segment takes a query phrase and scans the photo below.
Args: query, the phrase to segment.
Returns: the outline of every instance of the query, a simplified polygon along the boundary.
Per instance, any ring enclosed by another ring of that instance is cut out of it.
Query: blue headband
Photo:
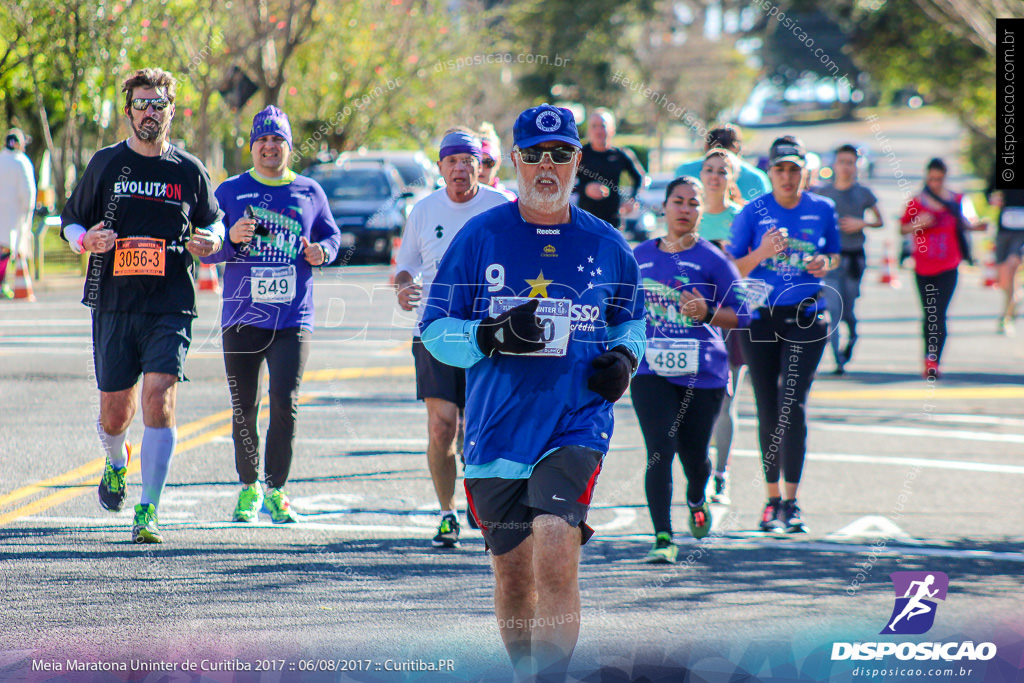
[[[482,158],[482,148],[479,139],[472,135],[461,131],[452,131],[445,136],[440,145],[439,160],[454,154],[470,154],[478,159]]]

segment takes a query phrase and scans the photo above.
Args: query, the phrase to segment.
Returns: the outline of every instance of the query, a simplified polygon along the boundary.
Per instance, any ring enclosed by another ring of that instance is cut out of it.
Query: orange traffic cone
[[[993,288],[998,287],[998,274],[995,262],[994,257],[990,255],[983,265],[983,279],[982,286],[987,288],[991,287]]]
[[[397,254],[402,242],[401,236],[393,236],[392,239],[390,265],[390,269],[389,284],[394,286],[395,276],[395,269],[397,262]]]
[[[892,256],[891,241],[886,239],[884,249],[884,253],[882,265],[882,271],[879,280],[880,284],[885,284],[889,285],[893,288],[899,288],[901,285],[894,267],[894,261]]]
[[[199,285],[198,289],[201,291],[209,291],[220,294],[221,290],[216,266],[211,264],[200,264],[199,281]]]
[[[33,286],[26,258],[23,256],[18,259],[15,278],[14,299],[26,299],[31,302],[36,302],[33,290]]]

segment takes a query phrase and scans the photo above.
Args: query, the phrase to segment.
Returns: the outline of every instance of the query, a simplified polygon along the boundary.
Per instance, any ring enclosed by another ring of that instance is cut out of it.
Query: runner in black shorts
[[[175,79],[164,70],[148,68],[137,71],[122,84],[126,99],[124,111],[133,134],[126,140],[98,151],[93,157],[62,213],[62,235],[76,253],[90,252],[83,303],[92,309],[95,371],[101,400],[97,431],[108,460],[98,489],[101,506],[114,512],[123,508],[131,449],[125,440],[137,406],[136,386],[142,374],[142,405],[145,428],[141,446],[142,495],[135,509],[132,537],[136,543],[162,543],[157,524],[157,510],[176,443],[174,414],[177,382],[185,379],[184,362],[191,338],[191,324],[195,314],[195,256],[210,256],[222,247],[224,230],[211,182],[201,161],[166,142],[174,113]]]
[[[507,203],[507,196],[479,182],[482,145],[475,133],[466,127],[447,130],[440,144],[438,167],[446,185],[417,202],[410,213],[397,257],[395,283],[399,305],[404,310],[422,312],[419,306],[421,298],[430,285],[440,262],[448,247],[467,221],[490,208]],[[416,371],[417,399],[426,403],[428,422],[427,460],[440,509],[438,529],[432,541],[434,548],[458,547],[460,528],[455,503],[455,488],[457,476],[456,452],[465,400],[465,370],[441,363],[425,350],[420,338],[413,334],[412,349]]]
[[[986,192],[989,203],[1000,210],[995,239],[995,260],[998,271],[998,284],[1004,295],[1004,308],[997,325],[997,330],[1001,333],[1010,336],[1015,335],[1016,303],[1016,275],[1024,256],[1024,188],[1001,190],[995,190],[995,176],[993,175]]]

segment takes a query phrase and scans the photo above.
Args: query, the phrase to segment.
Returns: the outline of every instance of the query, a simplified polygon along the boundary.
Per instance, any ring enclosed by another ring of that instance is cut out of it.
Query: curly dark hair
[[[126,94],[125,107],[130,108],[133,97],[133,89],[138,88],[165,88],[166,96],[172,105],[175,99],[176,91],[176,80],[170,73],[161,69],[149,67],[138,70],[123,83],[121,91]]]

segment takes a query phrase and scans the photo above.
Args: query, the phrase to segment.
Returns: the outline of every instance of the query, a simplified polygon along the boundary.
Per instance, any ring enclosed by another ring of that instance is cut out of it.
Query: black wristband
[[[718,309],[714,304],[707,304],[707,310],[705,315],[701,322],[704,324],[710,324],[716,313],[717,313]]]

